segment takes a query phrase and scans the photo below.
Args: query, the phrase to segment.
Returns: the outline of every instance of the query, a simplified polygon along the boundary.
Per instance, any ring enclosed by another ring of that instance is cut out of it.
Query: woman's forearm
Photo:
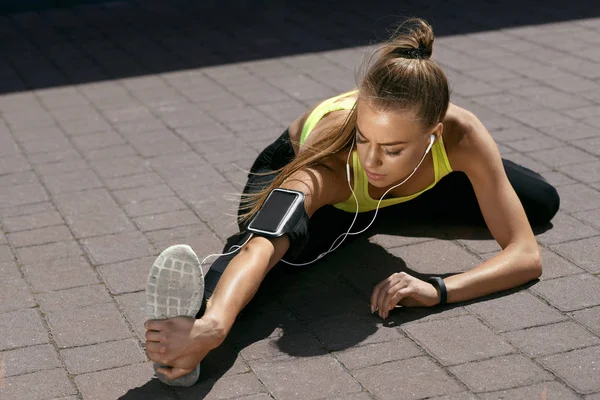
[[[465,301],[522,285],[540,276],[541,272],[541,257],[537,245],[524,246],[515,244],[509,246],[495,256],[471,270],[444,279],[448,293],[447,301],[451,303]]]
[[[236,318],[240,312],[253,297],[270,269],[285,253],[289,245],[287,239],[281,238],[271,241],[267,239],[258,237],[251,240],[230,262],[220,279],[207,305],[205,317],[218,321],[224,331],[224,336],[228,333]]]

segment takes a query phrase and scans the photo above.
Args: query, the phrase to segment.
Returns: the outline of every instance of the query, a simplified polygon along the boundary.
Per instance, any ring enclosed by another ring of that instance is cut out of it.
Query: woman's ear
[[[442,136],[444,127],[442,122],[439,122],[434,128],[430,133],[436,136],[436,141]]]

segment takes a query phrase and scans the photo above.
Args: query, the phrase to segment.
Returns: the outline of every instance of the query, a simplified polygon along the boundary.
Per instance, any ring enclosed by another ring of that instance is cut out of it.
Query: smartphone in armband
[[[270,193],[262,206],[250,223],[247,229],[259,236],[271,237],[273,238],[282,236],[296,224],[302,212],[304,212],[304,193],[292,190],[277,188]]]

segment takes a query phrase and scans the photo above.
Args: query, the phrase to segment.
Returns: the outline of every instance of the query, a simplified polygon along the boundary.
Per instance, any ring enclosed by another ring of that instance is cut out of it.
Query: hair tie
[[[413,59],[426,59],[431,56],[431,52],[428,48],[422,47],[416,48],[412,47],[410,48],[396,48],[393,53],[406,58]]]

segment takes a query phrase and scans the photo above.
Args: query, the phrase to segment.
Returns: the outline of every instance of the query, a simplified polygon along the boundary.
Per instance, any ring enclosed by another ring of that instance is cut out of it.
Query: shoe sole
[[[190,247],[186,245],[175,245],[166,249],[157,257],[150,270],[147,281],[146,290],[146,314],[148,319],[166,319],[180,316],[195,317],[202,305],[204,294],[204,278],[199,259]],[[157,372],[158,379],[171,386],[191,386],[198,380],[200,369],[199,364],[194,371],[178,379],[172,380]],[[154,371],[164,365],[154,363]]]

